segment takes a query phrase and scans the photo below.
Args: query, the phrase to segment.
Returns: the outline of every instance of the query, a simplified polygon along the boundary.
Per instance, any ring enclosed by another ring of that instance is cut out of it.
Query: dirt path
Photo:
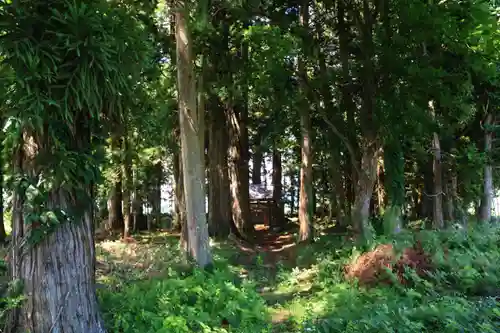
[[[278,307],[298,296],[304,296],[311,293],[311,289],[309,285],[305,285],[296,290],[290,292],[282,293],[273,291],[276,286],[276,276],[278,272],[278,266],[281,265],[290,268],[296,267],[297,261],[296,227],[292,226],[286,229],[277,232],[263,226],[257,226],[255,232],[248,237],[248,241],[234,238],[232,239],[236,247],[237,254],[234,263],[245,267],[245,270],[260,270],[264,269],[268,277],[267,283],[258,284],[258,293],[265,299],[266,303],[270,306],[271,320],[276,327],[284,325],[292,315],[290,310]],[[260,261],[255,258],[260,257]]]

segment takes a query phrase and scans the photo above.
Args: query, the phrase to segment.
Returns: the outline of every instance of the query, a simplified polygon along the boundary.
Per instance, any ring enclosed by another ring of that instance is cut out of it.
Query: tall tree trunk
[[[123,207],[124,227],[123,238],[129,237],[131,228],[132,217],[131,204],[131,193],[133,186],[132,161],[132,156],[130,148],[130,144],[127,132],[123,139],[123,149],[124,153],[123,168],[122,172],[123,174]]]
[[[433,185],[434,187],[432,164],[432,160],[430,159],[421,163],[419,167],[423,175],[423,180],[422,199],[421,197],[422,204],[421,217],[428,219],[430,221],[432,221],[433,215]]]
[[[442,176],[441,153],[440,141],[438,133],[433,133],[432,143],[433,159],[433,178],[434,182],[432,198],[433,202],[433,228],[440,229],[444,227],[443,206],[442,198],[443,194]]]
[[[355,190],[355,197],[352,212],[352,223],[357,234],[365,240],[372,236],[371,234],[370,217],[370,205],[376,180],[377,176],[377,161],[379,152],[372,146],[364,148],[361,163],[360,174],[358,175]]]
[[[346,135],[355,152],[358,151],[357,143],[356,122],[356,108],[353,98],[352,87],[352,83],[349,60],[350,55],[349,51],[350,45],[350,29],[346,18],[347,14],[345,0],[340,0],[338,4],[337,18],[338,24],[339,48],[339,54],[342,70],[341,81],[338,88],[341,93],[340,102],[340,112],[347,114],[347,121],[345,125]],[[357,181],[356,166],[351,161],[358,161],[360,156],[353,156],[345,166],[344,175],[345,173],[345,205],[344,207],[346,215],[351,216],[355,197],[355,185]]]
[[[47,234],[43,234],[47,225],[42,222],[30,223],[23,219],[31,213],[37,213],[30,210],[25,203],[29,200],[25,192],[15,191],[13,199],[13,210],[12,219],[13,225],[11,254],[9,263],[12,281],[22,286],[26,299],[12,314],[10,325],[7,332],[19,331],[35,333],[60,332],[91,333],[102,333],[106,332],[98,310],[97,298],[95,292],[95,249],[93,235],[92,202],[79,199],[83,190],[90,198],[92,184],[87,184],[83,181],[79,184],[67,184],[64,188],[60,186],[56,187],[49,192],[45,208],[55,211],[79,212],[74,221],[62,219],[55,229]],[[47,165],[38,165],[37,155],[50,148],[38,145],[33,136],[29,136],[25,133],[23,138],[24,142],[14,156],[15,173],[21,176],[35,177],[37,171]],[[81,134],[75,137],[82,141],[67,146],[76,146],[85,151],[90,151],[90,135]],[[38,232],[42,233],[42,240],[32,243],[25,242]]]
[[[119,231],[123,234],[124,222],[122,210],[122,186],[121,153],[121,138],[114,133],[111,138],[111,143],[110,147],[112,156],[111,159],[116,169],[112,179],[110,193],[108,197],[108,211],[109,213],[107,230]]]
[[[289,174],[290,182],[290,215],[294,216],[296,205],[295,207],[295,202],[297,197],[296,192],[297,194],[297,184],[296,175],[294,170],[291,170]]]
[[[304,37],[303,44],[303,50],[298,62],[298,68],[300,79],[302,98],[302,102],[299,108],[300,118],[301,136],[300,140],[301,150],[300,187],[299,194],[299,242],[307,241],[311,238],[312,234],[313,198],[312,187],[313,178],[312,161],[313,157],[312,150],[312,133],[310,115],[310,111],[308,107],[307,98],[308,85],[307,80],[306,55],[304,54],[306,47]],[[300,8],[300,16],[299,20],[301,28],[308,29],[309,25],[309,0],[304,0]]]
[[[399,140],[394,140],[396,141],[386,144],[384,151],[384,166],[386,171],[385,178],[385,187],[387,191],[388,201],[388,207],[385,212],[384,217],[384,230],[386,234],[392,234],[400,232],[402,228],[402,213],[405,197],[404,171],[405,161],[403,151]]]
[[[262,175],[261,171],[263,162],[263,156],[262,147],[260,146],[260,142],[255,144],[252,159],[252,165],[253,163],[252,172],[252,184],[256,185],[260,185],[262,182]]]
[[[479,221],[486,222],[490,222],[494,195],[493,178],[493,173],[491,161],[489,155],[491,154],[493,138],[493,134],[491,130],[485,128],[484,141],[484,149],[485,153],[488,157],[487,163],[486,163],[484,168],[483,185],[483,192],[479,209]],[[493,121],[492,120],[492,115],[488,114],[484,125],[491,125]]]
[[[183,170],[179,152],[175,151],[173,155],[173,171],[175,182],[175,225],[177,230],[181,231],[181,235],[180,244],[182,250],[186,253],[188,252],[187,241],[186,211],[184,191]]]
[[[443,189],[444,195],[443,199],[444,203],[443,211],[444,221],[448,223],[455,221],[455,198],[453,192],[453,171],[451,165],[447,165],[446,171],[444,172]]]
[[[244,144],[242,122],[239,118],[237,113],[233,105],[227,106],[227,113],[229,128],[229,134],[230,140],[228,158],[230,186],[232,209],[232,218],[239,233],[244,236],[251,230],[250,222],[249,191],[249,186],[248,165],[244,157]]]
[[[359,235],[366,239],[371,236],[371,230],[369,218],[370,204],[376,180],[377,163],[379,154],[380,153],[376,127],[374,124],[375,96],[376,89],[374,63],[373,65],[374,50],[373,29],[374,25],[373,18],[374,17],[368,0],[363,0],[362,10],[363,14],[363,22],[358,16],[357,20],[361,31],[361,44],[362,50],[361,54],[362,70],[362,107],[360,113],[360,123],[362,138],[362,143],[360,147],[361,155],[360,169],[358,169],[353,214],[353,221],[355,228]]]
[[[7,237],[5,228],[4,213],[4,202],[3,198],[4,188],[4,165],[2,156],[0,153],[0,244],[4,244],[6,241]],[[0,152],[4,151],[3,150],[3,146],[1,142],[0,143]]]
[[[227,155],[228,143],[227,125],[223,108],[218,104],[217,97],[213,96],[210,103],[211,111],[208,116],[209,144],[209,149],[208,153],[209,159],[209,195],[208,199],[209,205],[209,230],[210,234],[219,239],[229,237],[231,224],[231,207],[230,203],[231,199],[229,183]]]
[[[132,190],[132,198],[131,198],[133,222],[132,230],[135,231],[144,229],[144,221],[143,204],[143,200],[141,196],[137,169],[133,167],[132,170],[132,177],[133,181]]]
[[[157,228],[161,226],[161,188],[163,180],[163,166],[161,161],[158,161],[153,167],[153,171],[154,175],[153,180],[153,186],[151,196],[152,213],[154,224]]]
[[[276,203],[278,207],[278,217],[280,221],[276,221],[281,225],[284,221],[282,219],[284,215],[284,209],[282,201],[282,194],[283,190],[282,179],[282,167],[281,154],[277,147],[274,147],[273,151],[272,160],[273,170],[272,174],[273,194],[273,198]]]
[[[189,198],[186,202],[186,208],[188,236],[188,247],[190,254],[202,268],[206,267],[211,264],[212,259],[208,239],[208,231],[205,210],[205,184],[203,148],[199,146],[205,141],[200,138],[204,136],[203,128],[200,128],[200,115],[197,108],[196,84],[194,78],[194,74],[192,50],[192,41],[188,27],[189,7],[185,1],[180,1],[178,10],[175,15],[176,23],[176,43],[180,125],[182,162],[183,168],[184,192],[185,198]]]

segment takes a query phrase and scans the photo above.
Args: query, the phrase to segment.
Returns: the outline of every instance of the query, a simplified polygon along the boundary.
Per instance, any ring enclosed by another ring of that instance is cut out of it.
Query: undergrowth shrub
[[[100,292],[101,307],[110,332],[131,333],[221,332],[240,332],[257,333],[266,328],[268,320],[266,308],[263,299],[255,292],[255,286],[245,281],[240,284],[234,284],[234,276],[230,272],[217,270],[211,273],[195,270],[191,276],[183,277],[171,272],[168,278],[160,280],[156,279],[140,282],[118,292],[113,292],[106,290]]]
[[[409,267],[405,267],[404,280],[412,283],[397,284],[397,277],[393,286],[381,285],[367,288],[345,281],[342,268],[362,254],[354,247],[333,251],[328,255],[322,255],[317,267],[316,284],[321,285],[322,291],[308,300],[310,308],[316,309],[295,332],[347,333],[394,332],[400,333],[423,332],[444,333],[475,332],[479,333],[500,332],[500,310],[498,301],[500,297],[500,232],[498,227],[486,225],[472,229],[452,230],[440,231],[403,232],[391,239],[380,237],[371,245],[372,250],[383,244],[392,244],[397,254],[418,242],[426,253],[430,254],[433,268],[428,276],[423,277]]]

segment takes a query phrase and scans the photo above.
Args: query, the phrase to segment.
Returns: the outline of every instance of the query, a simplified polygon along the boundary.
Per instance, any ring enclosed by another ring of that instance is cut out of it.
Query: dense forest
[[[500,156],[496,136],[500,127],[500,3],[496,0],[175,0],[0,0],[0,85],[1,159],[0,206],[0,332],[12,333],[323,332],[398,332],[500,332],[500,207],[496,207]]]

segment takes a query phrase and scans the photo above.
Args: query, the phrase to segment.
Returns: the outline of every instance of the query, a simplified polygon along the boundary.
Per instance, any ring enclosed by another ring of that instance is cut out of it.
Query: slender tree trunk
[[[131,193],[133,186],[132,161],[132,155],[131,155],[129,139],[126,134],[123,140],[123,148],[124,152],[123,171],[122,169],[124,185],[123,188],[123,206],[124,228],[123,237],[125,238],[129,237],[131,228],[132,217],[131,204]]]
[[[427,220],[432,221],[433,215],[433,190],[434,192],[433,185],[434,187],[432,164],[432,160],[427,160],[421,164],[419,169],[422,170],[423,178],[423,189],[422,202],[422,206],[421,217],[429,219]]]
[[[377,164],[377,178],[376,182],[377,194],[377,212],[375,212],[381,216],[382,216],[386,205],[386,200],[385,177],[385,169],[384,164],[382,159],[379,159],[378,163]]]
[[[299,202],[299,242],[308,241],[312,235],[312,221],[313,209],[312,186],[313,178],[312,161],[313,157],[312,150],[312,133],[310,116],[310,112],[307,101],[307,72],[305,60],[306,55],[302,54],[299,58],[298,68],[300,79],[302,94],[302,102],[300,107],[301,147],[301,160],[300,179]],[[307,29],[309,25],[309,0],[304,0],[300,8],[300,24],[303,28]],[[306,45],[303,45],[303,52],[305,52]]]
[[[189,251],[200,267],[204,268],[211,264],[212,259],[208,239],[208,231],[205,210],[205,192],[204,157],[202,153],[203,149],[200,147],[204,133],[200,127],[200,114],[198,114],[197,103],[196,85],[194,79],[194,74],[192,50],[192,41],[188,27],[188,6],[186,2],[180,0],[179,9],[176,13],[176,43],[180,123],[181,145],[185,198],[189,198],[186,202],[188,245]]]
[[[119,136],[114,133],[111,138],[111,147],[110,147],[112,156],[111,158],[114,165],[117,169],[116,169],[112,179],[110,193],[108,199],[108,211],[109,213],[107,230],[119,231],[123,234],[124,222],[122,210],[122,183],[121,160],[120,156],[121,152],[121,146],[120,142],[121,140]]]
[[[131,199],[132,207],[133,224],[132,229],[134,232],[138,230],[144,230],[144,221],[143,204],[143,200],[140,193],[140,189],[138,176],[136,168],[132,167],[132,177],[133,181],[132,190],[132,197]]]
[[[479,221],[486,222],[490,222],[494,195],[493,178],[493,173],[491,161],[489,158],[484,168],[483,188],[483,192],[481,202],[479,209]],[[489,129],[485,129],[484,140],[484,150],[490,159],[491,149],[492,151],[493,134]],[[487,117],[484,125],[492,125],[492,117],[489,113]]]
[[[259,144],[255,144],[254,151],[252,158],[252,165],[253,163],[252,172],[252,184],[256,185],[260,185],[262,182],[262,176],[261,172],[263,161],[263,156],[262,149]]]
[[[455,209],[454,204],[455,206],[452,183],[453,179],[453,171],[450,166],[446,171],[444,175],[443,187],[444,197],[444,210],[443,214],[445,222],[449,223],[455,221]]]
[[[173,159],[173,170],[175,181],[175,224],[177,230],[181,231],[180,246],[184,253],[188,254],[188,246],[187,241],[188,237],[187,232],[186,209],[184,191],[183,171],[182,162],[181,163],[179,152],[174,152]]]
[[[339,54],[342,70],[341,83],[338,88],[341,93],[340,106],[340,111],[348,116],[345,128],[350,143],[356,152],[358,152],[356,132],[356,107],[353,99],[352,86],[352,76],[350,70],[350,54],[349,50],[350,46],[350,29],[346,19],[347,13],[345,1],[341,0],[338,4],[337,18],[338,24],[339,48]],[[355,185],[357,181],[357,176],[355,167],[351,162],[353,159],[349,159],[349,162],[345,164],[345,203],[344,207],[346,215],[351,216],[355,198]],[[354,160],[359,160],[359,156],[355,156]]]
[[[211,110],[208,123],[209,129],[209,150],[208,154],[209,158],[209,230],[210,234],[217,238],[225,238],[230,235],[231,217],[231,207],[230,203],[231,199],[229,185],[227,154],[228,145],[227,126],[223,108],[218,105],[217,97],[212,97]]]
[[[7,238],[5,227],[4,214],[4,202],[3,198],[4,186],[4,169],[3,165],[4,165],[2,156],[0,153],[0,244],[4,244],[6,242]],[[3,151],[3,146],[0,142],[0,152]]]
[[[433,133],[432,145],[433,155],[433,178],[434,182],[432,198],[433,202],[433,228],[440,229],[444,227],[443,206],[442,198],[443,194],[442,177],[441,152],[440,142],[439,137],[437,133]]]
[[[387,191],[388,201],[388,206],[384,214],[384,230],[386,234],[394,234],[400,232],[402,229],[402,212],[405,199],[404,169],[405,161],[403,151],[399,140],[395,142],[391,142],[385,146],[384,153],[384,164],[386,172],[385,177],[385,187]]]
[[[152,204],[152,215],[154,219],[154,224],[157,228],[161,226],[161,188],[163,180],[163,166],[161,160],[153,166],[154,172],[154,179],[151,204]]]
[[[227,107],[227,114],[229,126],[230,139],[228,159],[232,209],[232,218],[236,227],[240,233],[244,236],[251,230],[250,221],[249,192],[249,186],[248,165],[245,167],[246,162],[243,156],[243,151],[244,141],[242,132],[242,122],[238,119],[238,115],[232,104]],[[246,170],[247,172],[241,171]]]
[[[278,207],[278,212],[277,216],[279,219],[278,224],[280,225],[285,221],[282,221],[284,214],[284,209],[282,199],[283,186],[282,183],[282,167],[281,154],[278,148],[274,147],[273,152],[272,160],[273,168],[272,178],[273,190],[273,198],[276,203]]]
[[[363,139],[360,147],[361,155],[361,161],[357,176],[355,198],[353,212],[353,222],[358,235],[362,236],[365,240],[371,236],[371,230],[369,218],[370,208],[370,204],[376,180],[377,170],[377,164],[379,153],[379,143],[377,137],[377,131],[374,123],[375,95],[376,91],[374,63],[373,62],[374,50],[373,29],[374,25],[373,18],[373,14],[370,8],[370,4],[368,0],[363,0],[363,22],[359,22],[361,33],[361,44],[362,50],[361,54],[362,70],[362,107],[360,113],[360,122],[361,132]]]

